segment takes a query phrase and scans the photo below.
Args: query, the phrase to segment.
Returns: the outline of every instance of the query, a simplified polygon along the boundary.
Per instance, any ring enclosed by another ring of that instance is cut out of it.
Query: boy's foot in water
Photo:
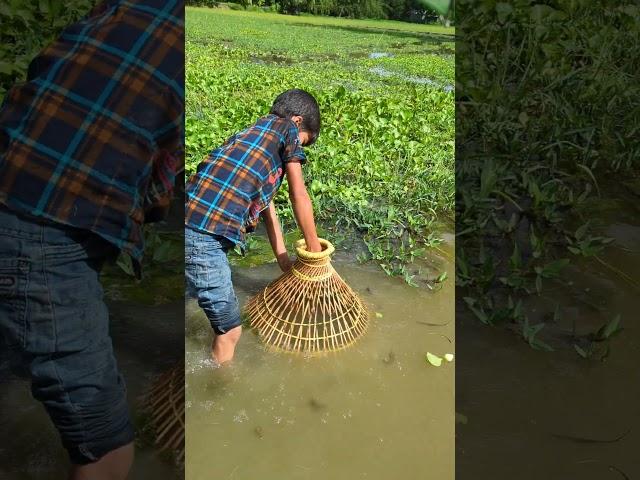
[[[222,366],[224,365],[233,359],[235,348],[238,342],[242,332],[242,326],[238,326],[233,328],[224,334],[215,336],[212,345],[212,349],[211,356],[214,363],[218,366]]]

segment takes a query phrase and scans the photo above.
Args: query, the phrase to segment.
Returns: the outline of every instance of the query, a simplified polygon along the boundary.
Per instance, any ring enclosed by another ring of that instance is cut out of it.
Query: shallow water
[[[386,68],[379,66],[369,68],[369,72],[370,72],[382,77],[397,77],[402,79],[408,82],[417,84],[430,85],[436,87],[441,87],[444,91],[449,92],[453,91],[453,86],[448,84],[442,86],[440,83],[428,78],[408,75],[399,72],[391,71]]]
[[[435,293],[407,286],[401,279],[386,277],[376,266],[359,266],[340,260],[338,255],[333,258],[336,270],[368,305],[371,315],[369,330],[355,345],[344,351],[317,358],[266,351],[253,331],[245,330],[232,365],[215,370],[208,361],[212,335],[208,322],[193,301],[187,304],[186,346],[187,384],[186,410],[187,436],[186,476],[190,479],[243,479],[256,478],[297,480],[364,478],[371,480],[395,478],[452,479],[454,459],[454,363],[435,368],[425,362],[426,351],[442,355],[454,351],[454,346],[443,335],[454,341],[453,312],[453,286],[447,282],[442,290]],[[279,271],[275,264],[258,267],[234,269],[234,282],[241,303],[277,276]],[[448,324],[441,327],[428,326],[417,322]]]
[[[3,354],[0,358],[0,467],[0,477],[4,480],[46,480],[66,478],[68,464],[66,452],[62,447],[57,433],[42,406],[31,397],[28,381],[9,371],[9,358]],[[176,342],[183,334],[181,319],[183,314],[183,303],[177,303],[155,307],[141,306],[112,301],[109,305],[111,318],[111,333],[119,368],[127,384],[129,403],[134,422],[139,427],[139,415],[143,408],[145,395],[157,376],[172,366],[182,353],[181,342]],[[146,442],[137,446],[135,463],[129,478],[133,480],[153,478],[160,480],[172,480],[182,478],[174,464]]]
[[[153,447],[151,433],[144,433],[148,423],[145,403],[149,390],[159,375],[171,368],[183,358],[184,314],[184,302],[171,301],[156,291],[152,302],[143,303],[137,298],[129,298],[134,282],[123,274],[113,273],[108,282],[104,274],[102,280],[110,316],[110,331],[119,368],[126,382],[130,412],[137,432],[135,461],[128,480],[177,480],[184,477],[171,458]],[[31,397],[29,382],[10,368],[10,359],[0,346],[0,452],[0,480],[46,480],[66,478],[68,467],[67,455],[60,442],[58,435],[41,404]],[[172,205],[167,221],[157,224],[156,230],[166,232],[181,232],[183,227],[183,193],[179,185],[176,191],[176,200]],[[182,281],[172,288],[175,299],[175,290],[182,291]],[[119,271],[117,267],[108,266],[103,273]],[[158,270],[149,276],[162,275]],[[171,270],[174,280],[177,275]]]
[[[390,53],[386,52],[373,52],[368,55],[368,58],[373,59],[383,58],[388,57],[392,57],[394,56]]]
[[[618,272],[637,282],[640,278],[640,228],[637,198],[624,195],[619,184],[609,188],[617,198],[599,199],[588,209],[589,217],[597,227],[597,233],[613,237],[615,242],[599,256],[608,266],[595,259],[585,259],[568,268],[561,279],[543,290],[541,297],[531,299],[526,308],[532,324],[549,320],[558,304],[560,317],[556,324],[548,323],[542,333],[557,351],[547,352],[533,350],[513,333],[481,326],[461,305],[457,318],[457,332],[465,347],[460,349],[457,373],[457,410],[468,417],[468,424],[458,426],[456,471],[460,478],[503,478],[564,480],[573,479],[594,480],[636,478],[640,476],[637,447],[640,436],[640,383],[637,378],[640,359],[640,339],[637,322],[640,290]],[[622,331],[610,339],[608,356],[601,362],[602,345],[594,358],[583,359],[573,350],[573,331],[579,336],[593,332],[619,314]],[[603,210],[606,200],[612,204]]]

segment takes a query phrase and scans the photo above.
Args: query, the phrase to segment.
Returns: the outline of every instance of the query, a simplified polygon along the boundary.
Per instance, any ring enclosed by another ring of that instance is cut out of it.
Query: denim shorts
[[[106,258],[117,254],[117,250],[108,243],[92,233],[15,213],[0,204],[0,338],[0,343],[8,347],[21,372],[27,372],[30,378],[32,395],[43,404],[60,435],[73,464],[92,463],[107,453],[132,441],[134,436],[127,405],[125,385],[117,367],[108,330],[109,319],[98,274]]]
[[[223,237],[201,232],[185,227],[185,268],[186,290],[187,296],[196,299],[208,318],[215,333],[221,335],[242,324],[238,301],[231,280],[231,273],[227,258],[227,251],[233,247],[233,243]]]

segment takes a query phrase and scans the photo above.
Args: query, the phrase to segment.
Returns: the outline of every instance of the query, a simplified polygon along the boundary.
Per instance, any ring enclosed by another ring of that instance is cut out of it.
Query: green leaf
[[[554,278],[558,276],[562,269],[566,267],[570,262],[570,260],[566,258],[560,259],[549,263],[544,266],[541,271],[541,275],[546,278]]]
[[[500,23],[504,23],[504,22],[513,11],[513,6],[508,3],[501,2],[497,3],[495,7],[497,15],[497,18]]]
[[[513,252],[510,258],[510,262],[512,267],[512,269],[519,269],[521,266],[521,256],[519,248],[518,243],[516,240],[514,243],[514,247]]]
[[[579,227],[576,231],[574,235],[577,240],[581,240],[589,227],[591,221],[587,221],[586,223]]]
[[[526,126],[526,125],[528,122],[528,118],[529,118],[526,112],[522,111],[518,116],[518,120],[522,125]]]
[[[436,367],[437,367],[441,366],[442,362],[442,358],[429,352],[427,352],[426,357],[427,361],[432,365]]]
[[[606,338],[608,338],[615,333],[618,329],[620,321],[620,315],[618,314],[613,320],[606,325],[603,334]]]
[[[135,274],[131,257],[128,254],[122,253],[118,256],[116,263],[127,275],[131,276],[135,276]]]

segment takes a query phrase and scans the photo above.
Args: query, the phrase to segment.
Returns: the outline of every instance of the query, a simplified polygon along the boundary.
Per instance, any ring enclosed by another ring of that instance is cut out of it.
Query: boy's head
[[[300,89],[291,89],[280,94],[275,100],[269,112],[283,118],[291,118],[298,126],[304,140],[302,145],[312,145],[316,140],[320,131],[320,112],[318,104],[316,100],[312,95],[305,91]]]

